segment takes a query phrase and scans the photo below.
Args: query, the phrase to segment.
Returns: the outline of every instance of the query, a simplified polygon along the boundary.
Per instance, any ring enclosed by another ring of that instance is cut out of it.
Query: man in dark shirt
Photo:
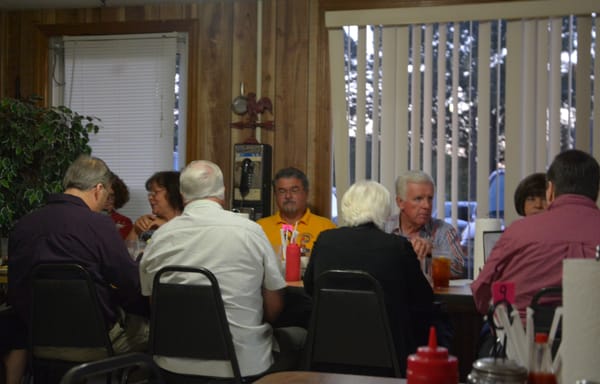
[[[109,216],[100,213],[109,194],[111,171],[101,159],[85,156],[81,156],[71,164],[63,179],[64,193],[50,196],[46,206],[21,218],[9,238],[9,278],[8,299],[23,322],[28,322],[30,307],[29,275],[33,267],[41,263],[63,262],[81,264],[90,274],[94,282],[103,314],[110,329],[110,336],[116,354],[145,348],[147,342],[148,326],[145,318],[148,314],[148,301],[141,296],[138,267],[131,258],[124,243]],[[62,348],[48,351],[53,357],[77,361],[87,359],[80,351]],[[120,317],[121,307],[127,314],[124,319]]]

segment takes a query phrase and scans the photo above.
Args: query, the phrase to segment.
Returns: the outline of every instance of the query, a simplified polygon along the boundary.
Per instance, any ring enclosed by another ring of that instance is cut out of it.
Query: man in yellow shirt
[[[291,226],[297,233],[295,237],[296,241],[301,247],[303,255],[309,255],[315,241],[321,231],[337,227],[327,218],[313,214],[307,206],[307,200],[309,189],[308,179],[302,171],[291,166],[278,171],[275,176],[273,182],[274,193],[278,210],[274,215],[260,219],[257,222],[263,229],[275,250],[279,250],[282,243],[281,230],[285,224]]]

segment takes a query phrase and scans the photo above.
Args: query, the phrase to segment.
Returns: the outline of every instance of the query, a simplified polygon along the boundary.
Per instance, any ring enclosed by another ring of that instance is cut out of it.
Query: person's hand
[[[155,229],[159,227],[166,222],[165,220],[151,214],[147,214],[142,216],[135,221],[134,226],[135,230],[138,235],[146,231],[151,229]]]
[[[432,251],[433,245],[431,241],[418,236],[416,236],[412,238],[411,237],[410,241],[415,252],[420,262],[423,264],[427,255],[430,255]]]

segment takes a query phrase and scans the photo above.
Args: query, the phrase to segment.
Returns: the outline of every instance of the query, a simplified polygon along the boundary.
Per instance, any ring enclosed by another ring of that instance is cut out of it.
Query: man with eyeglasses
[[[29,321],[31,297],[29,275],[34,266],[43,263],[76,263],[82,265],[92,277],[103,315],[110,328],[109,334],[115,353],[144,350],[147,346],[149,305],[147,299],[142,296],[137,262],[130,257],[124,242],[110,217],[101,213],[109,194],[113,174],[103,160],[83,154],[70,165],[63,179],[64,192],[50,196],[45,206],[19,219],[9,238],[8,257],[9,292],[8,301],[24,324]],[[45,358],[56,358],[74,361],[88,361],[99,354],[95,348],[69,348],[43,347],[36,351],[36,355]],[[123,310],[128,314],[123,317]]]
[[[279,251],[282,241],[282,231],[288,229],[289,235],[283,237],[283,241],[289,241],[293,235],[296,243],[301,246],[302,254],[308,256],[320,232],[337,227],[332,221],[324,217],[313,214],[307,206],[309,183],[305,174],[300,170],[294,167],[280,169],[276,174],[272,183],[278,211],[273,215],[258,220],[257,222],[263,229],[275,250]]]

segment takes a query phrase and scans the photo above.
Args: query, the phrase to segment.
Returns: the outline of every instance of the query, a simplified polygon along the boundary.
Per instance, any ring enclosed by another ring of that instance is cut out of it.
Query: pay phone
[[[249,214],[250,219],[255,220],[270,215],[271,199],[271,146],[266,144],[234,144],[233,198],[232,209]]]

